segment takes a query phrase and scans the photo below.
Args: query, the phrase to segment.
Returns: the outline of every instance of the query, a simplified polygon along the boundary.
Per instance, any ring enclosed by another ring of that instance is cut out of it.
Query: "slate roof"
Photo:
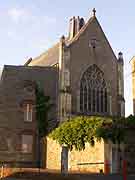
[[[47,51],[43,53],[39,56],[35,58],[30,60],[30,58],[25,64],[25,65],[32,66],[36,65],[37,66],[50,66],[57,63],[59,59],[59,43],[56,44],[51,48],[47,50]]]

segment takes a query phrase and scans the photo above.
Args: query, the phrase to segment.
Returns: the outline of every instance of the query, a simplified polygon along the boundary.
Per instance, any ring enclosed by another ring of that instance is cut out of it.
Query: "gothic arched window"
[[[106,84],[104,78],[104,74],[95,64],[91,66],[84,72],[84,73],[81,80],[80,85],[80,111],[83,113],[89,114],[100,113],[107,113],[108,111],[108,100],[107,89]]]

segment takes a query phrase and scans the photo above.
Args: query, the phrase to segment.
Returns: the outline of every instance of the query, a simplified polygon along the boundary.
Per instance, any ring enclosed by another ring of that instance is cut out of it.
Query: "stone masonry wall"
[[[47,138],[47,143],[46,152],[47,150],[46,155],[47,159],[46,160],[46,167],[47,169],[60,170],[61,168],[61,147],[56,142],[49,138]]]
[[[69,152],[69,169],[72,171],[89,172],[95,172],[99,173],[101,168],[103,171],[104,169],[104,164],[96,164],[99,163],[104,163],[104,144],[103,142],[101,143],[96,143],[94,147],[91,147],[87,142],[85,150],[80,152],[78,151],[72,150],[74,151]]]
[[[38,67],[16,66],[5,66],[2,74],[2,78],[0,82],[0,161],[6,163],[10,164],[14,166],[19,163],[23,166],[24,163],[29,165],[31,167],[37,165],[38,157],[38,135],[37,131],[36,110],[35,84],[40,83],[40,86],[45,90],[45,95],[50,97],[51,103],[53,106],[50,111],[48,119],[49,119],[48,126],[49,130],[55,126],[56,126],[57,114],[57,106],[56,108],[57,100],[57,70],[52,67]],[[23,143],[23,135],[32,135],[32,143],[31,141],[32,150],[29,152],[24,152],[22,147]],[[26,103],[30,102],[32,105],[32,121],[26,121],[25,118],[24,108]]]
[[[96,163],[103,163],[104,161],[104,143],[102,142],[100,143],[96,143],[94,147],[92,147],[88,144],[86,144],[86,148],[85,150],[80,152],[78,151],[72,150],[74,151],[69,152],[68,157],[68,167],[69,171],[86,172],[90,172],[99,173],[101,169],[104,171],[104,164],[93,164]],[[46,167],[47,169],[60,170],[61,168],[61,148],[56,142],[51,139],[47,138],[47,154]]]

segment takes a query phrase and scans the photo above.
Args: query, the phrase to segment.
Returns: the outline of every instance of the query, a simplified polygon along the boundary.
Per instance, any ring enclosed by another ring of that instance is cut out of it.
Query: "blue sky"
[[[132,114],[132,101],[131,78],[131,68],[129,62],[132,57],[135,53],[135,45],[134,41],[135,27],[135,12],[134,14],[135,0],[122,1],[124,0],[115,0],[111,1],[103,0],[102,1],[98,0],[90,1],[92,0],[69,0],[67,1],[61,0],[3,0],[5,1],[0,0],[0,68],[5,64],[12,64],[21,65],[30,57],[34,57],[38,55],[44,51],[54,43],[59,40],[62,34],[66,35],[68,31],[68,22],[71,16],[82,16],[88,19],[91,15],[91,10],[95,7],[97,11],[96,15],[116,55],[120,51],[122,51],[124,55],[125,69],[124,68],[125,80],[125,88],[126,110],[126,115]]]

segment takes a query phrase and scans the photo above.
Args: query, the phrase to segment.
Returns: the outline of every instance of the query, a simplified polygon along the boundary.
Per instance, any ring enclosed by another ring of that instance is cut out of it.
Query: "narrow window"
[[[88,111],[91,112],[91,90],[89,86],[88,97]]]
[[[84,90],[84,112],[87,112],[87,87],[85,85]]]
[[[105,112],[107,112],[107,90],[105,90],[105,95],[104,93],[105,98],[104,96],[105,100],[105,105],[104,103],[105,107],[104,110],[105,108]]]
[[[26,104],[26,106],[24,108],[24,121],[31,122],[32,122],[32,115],[33,113],[32,104]]]
[[[100,93],[101,97],[101,105],[100,103],[101,109],[101,113],[103,113],[103,108],[104,110],[103,105],[103,90],[101,90],[101,95]]]
[[[81,83],[80,94],[80,111],[83,112],[83,87]]]
[[[93,91],[93,110],[91,111],[95,112],[95,99],[96,93],[94,88]]]
[[[96,95],[97,101],[96,102],[97,108],[97,112],[99,112],[99,97],[100,99],[99,94],[99,90],[97,90]]]

